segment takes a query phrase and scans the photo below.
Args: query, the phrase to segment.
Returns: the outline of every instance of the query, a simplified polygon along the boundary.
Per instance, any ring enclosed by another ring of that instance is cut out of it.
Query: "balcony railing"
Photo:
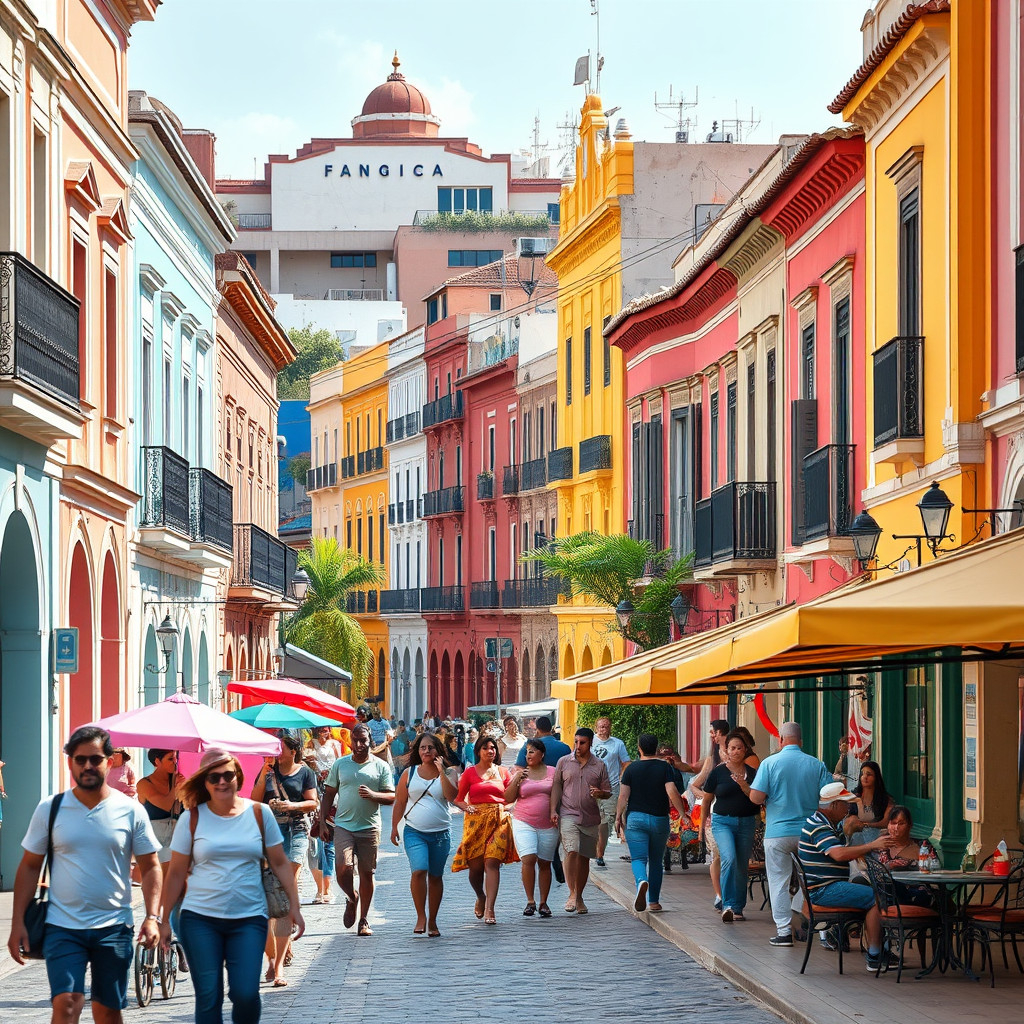
[[[234,556],[232,576],[232,585],[238,587],[260,587],[286,597],[290,590],[290,582],[295,573],[297,553],[282,542],[254,524],[235,524],[233,528],[234,542]]]
[[[656,513],[645,519],[629,520],[627,524],[627,531],[630,538],[650,541],[655,552],[662,552],[665,547],[664,514]],[[648,560],[645,564],[643,576],[649,577],[662,574],[665,566],[660,566],[652,560]]]
[[[503,471],[502,492],[503,495],[515,495],[519,493],[520,487],[520,467],[516,466],[506,466]]]
[[[923,437],[923,337],[917,336],[895,337],[874,353],[874,447],[878,448],[892,441],[903,439],[918,439]]]
[[[362,614],[367,612],[367,593],[362,591],[350,591],[346,596],[346,611],[350,614]]]
[[[435,209],[421,209],[414,212],[413,225],[429,229],[441,227],[472,232],[486,230],[510,230],[522,233],[529,229],[544,233],[554,224],[558,224],[558,214],[540,210],[503,210],[439,211]],[[462,217],[465,229],[459,224]]]
[[[377,613],[379,600],[378,594],[378,590],[372,590],[367,592],[367,613]]]
[[[264,230],[272,228],[272,217],[271,213],[239,213],[236,215],[237,223],[237,227],[242,230],[262,229]]]
[[[356,474],[356,458],[352,455],[341,458],[341,474],[343,479],[353,478]]]
[[[415,499],[407,499],[405,502],[405,518],[407,522],[412,522],[414,518],[415,503]]]
[[[406,503],[399,501],[400,502],[388,504],[388,524],[392,526],[405,523]]]
[[[464,612],[464,600],[463,589],[462,585],[423,588],[421,592],[421,612],[425,613]]]
[[[570,591],[569,583],[560,577],[545,576],[524,579],[510,580],[503,583],[501,600],[502,608],[509,609],[528,607],[545,607],[557,604],[559,595],[569,597]]]
[[[424,516],[424,500],[422,496],[416,499],[416,518],[422,519]]]
[[[386,443],[389,444],[404,439],[405,435],[405,416],[401,416],[386,422]]]
[[[357,289],[331,288],[324,294],[323,299],[333,301],[372,301],[381,302],[385,299],[383,289]]]
[[[396,523],[396,504],[391,502],[388,506],[388,525],[393,527]]]
[[[331,463],[307,470],[306,485],[306,490],[311,492],[323,488],[337,486],[337,463]]]
[[[579,444],[579,470],[580,474],[591,471],[611,469],[611,435],[601,435],[583,440]]]
[[[357,475],[379,471],[384,468],[384,447],[378,446],[358,453],[357,460]]]
[[[228,553],[233,551],[233,529],[232,486],[206,468],[194,467],[189,469],[190,509],[191,537],[195,542],[216,547]]]
[[[464,402],[462,392],[458,391],[441,396],[435,400],[424,405],[422,409],[422,429],[425,430],[443,422],[462,419],[464,412]]]
[[[853,517],[854,445],[825,445],[803,459],[804,489],[804,533],[806,540],[847,535]]]
[[[522,463],[519,468],[519,486],[521,492],[544,488],[548,481],[548,459],[540,458]]]
[[[427,492],[423,496],[424,505],[422,515],[425,517],[464,512],[464,486],[458,485]]]
[[[7,379],[20,380],[43,390],[71,409],[79,410],[79,301],[18,253],[4,252],[0,254],[0,305],[2,309],[3,333],[0,339],[0,381]]]
[[[499,607],[499,590],[497,581],[471,582],[470,607],[476,609],[493,609]]]
[[[170,449],[162,446],[143,446],[144,499],[141,526],[171,529],[187,537],[191,537],[189,506],[189,466],[187,461]]]
[[[564,447],[550,451],[547,458],[548,466],[548,482],[554,482],[560,480],[570,480],[573,476],[573,447]]]
[[[480,473],[477,477],[477,500],[494,500],[494,478],[493,473]]]
[[[776,555],[776,486],[774,482],[732,482],[712,492],[711,497],[697,503],[695,511],[696,540],[695,565],[700,567],[731,560],[773,560]]]
[[[419,588],[410,588],[412,589],[387,590],[380,592],[380,610],[381,614],[395,613],[415,614],[420,612],[420,600],[421,592]]]

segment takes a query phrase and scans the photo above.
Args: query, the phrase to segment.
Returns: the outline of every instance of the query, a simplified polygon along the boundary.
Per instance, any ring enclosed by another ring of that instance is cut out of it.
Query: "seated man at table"
[[[878,850],[888,849],[894,841],[886,832],[870,843],[848,846],[849,832],[856,826],[857,818],[847,818],[849,804],[857,798],[840,782],[832,782],[820,788],[818,810],[806,820],[799,840],[798,855],[803,865],[811,898],[816,906],[858,908],[866,911],[865,930],[868,945],[867,970],[876,972],[883,957],[881,924],[872,889],[866,886],[850,882],[849,862]],[[897,965],[894,957],[890,965]],[[844,820],[850,823],[844,828]]]

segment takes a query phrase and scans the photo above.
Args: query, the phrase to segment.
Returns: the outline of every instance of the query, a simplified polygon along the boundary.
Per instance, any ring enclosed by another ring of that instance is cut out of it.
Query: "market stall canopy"
[[[873,671],[887,667],[884,659],[903,654],[911,662],[922,653],[957,647],[965,660],[1024,655],[1024,531],[1015,531],[940,558],[924,566],[873,582],[856,581],[804,605],[778,608],[669,644],[631,659],[554,682],[551,696],[569,700],[680,703],[718,703],[708,696],[735,684],[745,687],[792,678]]]
[[[229,717],[246,723],[258,729],[311,729],[323,726],[332,727],[337,726],[337,721],[304,709],[276,703],[268,703],[249,706],[229,713]]]
[[[355,710],[350,704],[324,691],[291,678],[279,678],[232,680],[227,687],[228,692],[240,694],[259,702],[284,704],[318,714],[337,722],[349,724],[355,721]]]
[[[305,683],[313,683],[319,687],[331,690],[335,696],[340,696],[341,687],[350,685],[352,681],[351,673],[292,644],[286,643],[284,647],[285,655],[283,669],[283,676]],[[333,685],[325,687],[325,683]]]

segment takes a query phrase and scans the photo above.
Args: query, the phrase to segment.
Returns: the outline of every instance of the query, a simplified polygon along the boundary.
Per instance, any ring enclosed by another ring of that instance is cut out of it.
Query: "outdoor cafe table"
[[[956,870],[925,871],[892,871],[891,876],[895,882],[916,886],[923,886],[935,891],[941,920],[941,931],[934,943],[932,962],[915,977],[920,978],[927,976],[937,967],[943,972],[948,968],[960,971],[971,980],[979,980],[966,962],[961,959],[959,946],[963,921],[963,909],[962,891],[972,886],[997,884],[1003,880],[986,871],[965,872]]]

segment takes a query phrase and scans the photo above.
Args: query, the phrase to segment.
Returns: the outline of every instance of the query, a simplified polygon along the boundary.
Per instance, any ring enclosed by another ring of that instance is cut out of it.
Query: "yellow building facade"
[[[599,95],[588,95],[582,110],[574,180],[563,186],[560,202],[560,232],[558,243],[546,260],[559,277],[557,405],[556,423],[548,463],[548,484],[558,491],[557,537],[590,530],[607,535],[623,532],[624,401],[621,353],[604,345],[602,327],[621,307],[622,230],[619,197],[633,193],[633,144],[624,131],[612,140],[606,137],[607,122]],[[614,617],[605,606],[593,606],[578,598],[556,606],[560,675],[565,676],[620,659],[624,654],[621,637],[611,629]]]

